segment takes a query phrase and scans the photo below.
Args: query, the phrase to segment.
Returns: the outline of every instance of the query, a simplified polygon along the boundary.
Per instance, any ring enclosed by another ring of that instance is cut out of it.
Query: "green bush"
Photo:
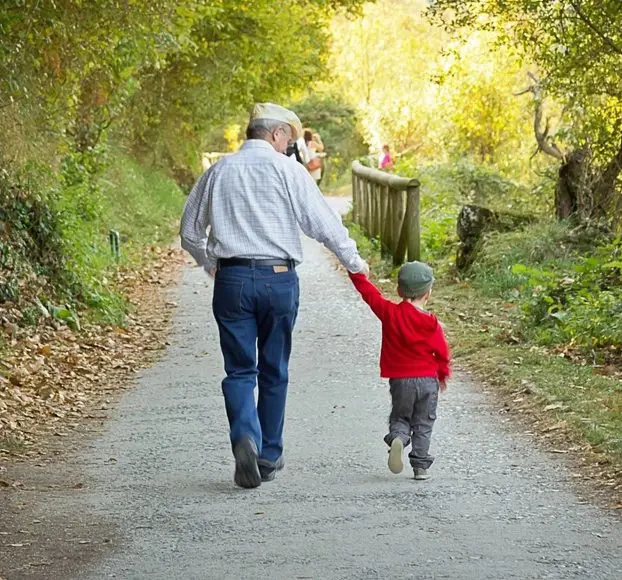
[[[183,193],[174,181],[162,172],[155,168],[142,165],[120,151],[115,151],[110,157],[108,165],[98,182],[104,204],[101,221],[102,234],[107,238],[109,229],[114,229],[120,232],[123,245],[150,245],[169,241],[177,230],[179,220],[185,200]]]
[[[472,283],[481,292],[492,297],[501,297],[518,305],[522,313],[522,333],[544,345],[568,345],[585,350],[622,346],[622,240],[605,241],[594,234],[572,230],[568,224],[552,223],[534,224],[521,232],[492,234],[487,240],[481,256],[472,269]],[[586,247],[586,240],[591,240],[591,249]]]
[[[61,164],[60,173],[55,175],[48,170],[29,168],[28,177],[11,176],[5,171],[0,171],[0,310],[10,309],[21,325],[35,325],[46,310],[53,317],[75,328],[80,326],[78,312],[85,312],[88,317],[102,322],[119,324],[123,322],[127,307],[125,300],[113,284],[119,264],[111,253],[108,235],[110,229],[120,230],[122,240],[120,265],[131,266],[137,261],[143,247],[171,240],[184,202],[184,195],[171,179],[151,168],[141,166],[117,150],[111,154],[94,156],[67,155]]]
[[[622,345],[622,262],[620,258],[622,251],[622,242],[618,240],[595,249],[593,255],[577,257],[576,261],[563,267],[551,263],[549,271],[529,269],[519,263],[514,267],[515,271],[528,273],[525,297],[521,304],[527,323],[537,327],[536,334],[541,341],[547,343],[566,343],[585,348],[616,347]]]
[[[61,215],[58,209],[56,193],[50,189],[46,195],[42,193],[48,184],[43,178],[43,173],[32,168],[28,175],[11,175],[5,170],[0,170],[0,304],[10,301],[18,305],[23,297],[31,297],[36,291],[65,276],[67,270],[64,260],[63,241],[61,233]]]
[[[549,268],[558,267],[572,263],[577,254],[575,246],[567,242],[568,225],[555,222],[544,222],[531,225],[519,231],[509,232],[492,232],[487,236],[481,253],[471,270],[474,285],[486,295],[495,297],[500,295],[506,299],[517,298],[521,289],[531,282],[536,284]],[[524,264],[528,271],[514,268],[516,264]]]

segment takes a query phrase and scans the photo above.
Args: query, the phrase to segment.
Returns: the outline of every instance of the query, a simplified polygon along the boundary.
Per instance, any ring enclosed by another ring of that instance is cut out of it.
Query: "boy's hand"
[[[441,380],[439,380],[439,388],[441,393],[444,393],[447,389],[447,384],[445,379]]]

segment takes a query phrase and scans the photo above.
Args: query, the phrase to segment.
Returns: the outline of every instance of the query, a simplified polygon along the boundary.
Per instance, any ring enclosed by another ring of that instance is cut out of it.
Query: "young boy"
[[[430,296],[434,279],[432,269],[426,264],[417,261],[406,263],[400,270],[398,276],[398,294],[403,300],[398,304],[384,298],[379,290],[362,274],[349,274],[356,288],[382,323],[382,344],[380,360],[381,377],[389,378],[392,408],[389,420],[389,433],[383,438],[390,447],[388,465],[393,474],[403,471],[403,451],[410,443],[411,449],[409,456],[415,479],[422,480],[429,478],[427,471],[434,459],[429,453],[431,435],[436,415],[438,391],[446,391],[446,380],[450,374],[449,366],[450,354],[442,328],[435,316],[427,312],[423,308]]]

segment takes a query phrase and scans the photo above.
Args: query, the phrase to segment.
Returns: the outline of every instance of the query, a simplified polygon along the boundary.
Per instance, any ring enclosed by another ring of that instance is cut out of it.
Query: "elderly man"
[[[302,262],[302,249],[299,230],[327,246],[350,272],[369,272],[337,214],[327,204],[313,180],[303,166],[284,155],[289,142],[302,136],[301,122],[294,113],[278,105],[265,103],[255,105],[246,133],[247,139],[238,152],[226,157],[205,172],[190,193],[181,222],[181,244],[214,279],[213,312],[218,325],[226,376],[222,384],[235,464],[234,483],[245,488],[255,488],[263,481],[270,481],[283,466],[283,432],[292,334],[299,305],[299,286],[295,267]],[[255,405],[254,388],[258,385],[258,399]]]

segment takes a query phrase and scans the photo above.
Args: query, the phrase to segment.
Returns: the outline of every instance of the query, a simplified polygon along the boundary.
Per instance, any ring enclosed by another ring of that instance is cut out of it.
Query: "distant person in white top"
[[[368,273],[368,268],[338,216],[329,206],[306,169],[284,154],[290,141],[303,137],[299,118],[291,111],[270,103],[255,104],[247,130],[247,140],[239,151],[224,158],[205,172],[195,185],[187,201],[181,224],[182,247],[190,252],[199,264],[215,278],[213,312],[218,325],[226,375],[222,385],[235,464],[234,482],[241,487],[252,488],[272,479],[283,466],[283,431],[292,335],[299,305],[299,285],[295,268],[302,260],[302,249],[299,230],[322,243],[334,253],[348,271]],[[257,385],[259,398],[255,404],[254,391]]]
[[[290,158],[295,160],[299,163],[306,167],[306,166],[310,159],[310,153],[307,148],[306,143],[302,135],[301,137],[289,143],[285,153]]]
[[[322,159],[318,154],[323,151],[323,145],[318,135],[313,133],[311,129],[304,129],[304,139],[307,150],[309,153],[309,160],[306,164],[307,169],[318,186],[320,184],[322,176]]]

